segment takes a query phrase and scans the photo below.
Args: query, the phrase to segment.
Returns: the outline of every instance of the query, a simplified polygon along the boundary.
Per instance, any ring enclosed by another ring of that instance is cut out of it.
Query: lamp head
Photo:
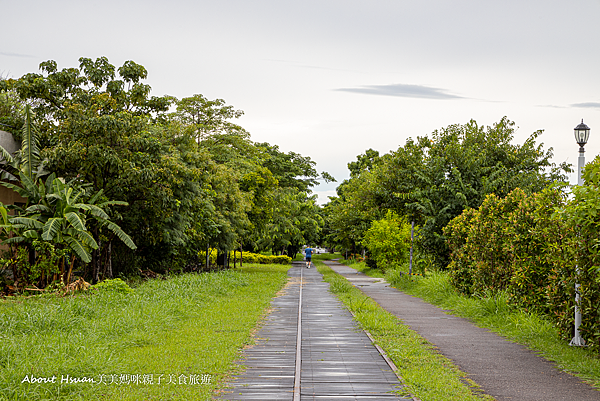
[[[590,129],[587,125],[583,123],[583,118],[582,121],[576,128],[575,126],[574,132],[576,141],[580,146],[580,151],[584,149],[583,148],[587,142],[589,138]]]

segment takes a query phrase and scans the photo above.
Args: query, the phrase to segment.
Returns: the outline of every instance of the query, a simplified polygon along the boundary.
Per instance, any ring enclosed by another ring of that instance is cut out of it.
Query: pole
[[[572,346],[585,346],[585,341],[581,336],[579,330],[581,323],[582,316],[581,315],[580,305],[581,299],[579,289],[581,284],[577,283],[575,285],[575,315],[574,336],[569,345]],[[579,150],[578,167],[578,184],[579,186],[583,185],[582,171],[585,164],[584,148],[581,145]],[[578,263],[576,266],[576,275],[579,276],[580,274],[580,269]]]
[[[410,252],[409,271],[409,275],[412,275],[413,254],[413,250],[414,232],[414,219],[411,223],[411,237]]]
[[[210,246],[207,242],[206,255],[206,269],[209,270],[210,268]]]

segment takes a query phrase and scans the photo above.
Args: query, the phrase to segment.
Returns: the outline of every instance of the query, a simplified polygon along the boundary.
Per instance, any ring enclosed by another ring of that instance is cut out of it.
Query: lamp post
[[[584,123],[582,118],[582,122],[574,130],[575,138],[580,147],[579,149],[578,166],[577,173],[578,171],[578,185],[583,185],[582,171],[585,164],[584,147],[589,138],[590,128]],[[580,297],[580,291],[579,293],[580,283],[575,283],[575,319],[574,336],[570,343],[571,346],[584,346],[585,342],[580,334],[579,329],[581,322]],[[579,266],[576,264],[576,273],[578,277],[580,273]]]

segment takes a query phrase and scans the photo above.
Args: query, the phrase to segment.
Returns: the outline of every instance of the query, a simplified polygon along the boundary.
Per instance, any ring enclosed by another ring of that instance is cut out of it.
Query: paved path
[[[560,371],[552,364],[521,345],[511,342],[487,330],[475,326],[468,320],[450,315],[443,310],[391,287],[384,280],[371,278],[353,269],[334,262],[325,262],[329,267],[349,280],[358,288],[429,341],[437,346],[442,354],[449,358],[488,394],[499,400],[540,401],[557,401],[561,400],[576,401],[600,400],[600,392],[582,382],[577,378]]]
[[[292,279],[281,295],[272,301],[272,311],[257,334],[257,344],[245,351],[245,358],[240,363],[248,368],[231,382],[232,389],[230,393],[223,394],[222,399],[231,400],[300,400],[412,400],[392,393],[402,386],[395,375],[364,332],[358,329],[350,314],[328,290],[330,285],[322,281],[322,276],[314,268],[306,269],[299,263],[294,263],[288,274]],[[301,347],[297,347],[298,329],[300,325]],[[301,314],[297,311],[300,303],[302,305]]]

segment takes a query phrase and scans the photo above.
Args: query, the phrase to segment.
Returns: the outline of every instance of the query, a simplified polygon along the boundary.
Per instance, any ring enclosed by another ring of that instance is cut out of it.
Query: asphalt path
[[[335,271],[346,278],[356,287],[437,347],[441,353],[450,359],[488,394],[500,401],[509,400],[530,401],[585,401],[600,400],[600,392],[579,379],[560,370],[552,363],[523,346],[509,341],[490,331],[476,326],[468,320],[453,315],[420,299],[404,293],[392,287],[382,279],[371,278],[351,268],[329,260],[326,264]]]

